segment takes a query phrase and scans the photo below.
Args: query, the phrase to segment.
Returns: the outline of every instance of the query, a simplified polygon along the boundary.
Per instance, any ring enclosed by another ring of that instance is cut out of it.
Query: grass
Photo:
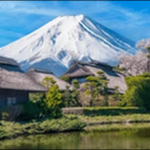
[[[132,130],[136,131],[141,130],[146,130],[146,128],[149,132],[150,128],[150,124],[146,123],[147,124],[129,124],[127,125],[123,124],[125,125],[121,124],[106,125],[93,126],[89,126],[85,127],[85,130],[88,131],[104,132],[108,132],[119,131],[123,131]]]
[[[64,116],[64,117],[57,119],[47,119],[43,121],[38,121],[34,120],[31,122],[22,124],[17,122],[0,121],[0,139],[11,138],[17,137],[23,135],[41,134],[47,133],[58,132],[74,131],[81,130],[87,125],[77,117],[75,116],[67,116],[69,117]]]
[[[96,125],[100,124],[98,125],[107,124],[111,124],[126,123],[139,123],[150,122],[150,114],[126,114],[128,115],[113,116],[109,115],[111,116],[88,116],[78,115],[79,119],[86,123],[88,125]],[[72,117],[76,115],[66,115],[68,116],[72,116]]]

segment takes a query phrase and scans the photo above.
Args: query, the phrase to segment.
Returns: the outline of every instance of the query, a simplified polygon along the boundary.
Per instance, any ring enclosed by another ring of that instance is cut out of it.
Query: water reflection
[[[42,135],[28,136],[17,138],[18,139],[0,141],[0,149],[150,149],[150,127],[148,128],[141,129],[135,130],[131,130],[116,132],[100,132],[95,130],[93,131],[86,131],[80,132],[66,133],[52,134]]]

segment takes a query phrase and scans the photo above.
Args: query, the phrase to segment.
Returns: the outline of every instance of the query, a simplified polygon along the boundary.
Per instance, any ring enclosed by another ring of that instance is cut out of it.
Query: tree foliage
[[[44,100],[46,109],[46,115],[48,115],[54,118],[57,118],[61,116],[61,108],[62,108],[64,104],[62,99],[63,99],[62,95],[59,89],[58,85],[56,85],[56,81],[54,81],[54,79],[49,77],[45,77],[47,78],[43,79],[42,83],[48,88],[48,93],[47,91],[46,96]]]
[[[124,93],[123,101],[123,105],[130,106],[134,106],[143,107],[147,110],[150,110],[150,91],[149,93],[150,89],[150,74],[148,73],[144,73],[144,74],[136,76],[130,77],[126,77],[126,81],[128,89],[127,90],[125,94]]]
[[[45,117],[57,118],[61,116],[61,109],[63,106],[64,105],[62,95],[60,91],[59,90],[58,86],[56,85],[56,81],[53,80],[55,79],[48,77],[47,77],[43,79],[42,84],[47,87],[48,91],[49,92],[43,93],[38,93],[30,94],[30,100],[24,104],[23,105],[23,111],[21,115],[20,116],[21,119],[28,120],[33,119],[37,119]]]
[[[74,106],[81,106],[80,102],[79,101],[80,87],[79,81],[75,79],[72,81],[72,87],[71,100]]]
[[[59,89],[57,85],[52,85],[51,88],[49,88],[47,93],[46,96],[45,100],[44,100],[46,104],[47,112],[47,114],[54,118],[57,118],[61,116],[61,109],[63,106],[62,95],[59,91]]]
[[[100,94],[104,95],[104,106],[107,106],[108,104],[108,88],[107,86],[108,82],[106,77],[105,76],[103,71],[99,71],[98,73],[97,71],[98,76],[88,76],[86,79],[87,83],[86,81],[85,87],[86,89],[85,93],[89,94],[91,96],[90,105],[91,106],[93,106],[93,101],[97,99]]]
[[[63,97],[65,104],[66,107],[70,107],[73,106],[73,103],[71,99],[72,99],[70,89],[69,91],[69,86],[66,86],[66,88],[63,94]]]
[[[69,77],[65,76],[63,76],[61,77],[59,78],[63,80],[66,82],[70,83]]]
[[[47,89],[52,88],[50,87],[56,84],[56,81],[51,77],[46,77],[42,80],[42,83]]]
[[[113,99],[116,101],[121,101],[122,99],[122,95],[119,91],[119,86],[115,86],[114,89]]]

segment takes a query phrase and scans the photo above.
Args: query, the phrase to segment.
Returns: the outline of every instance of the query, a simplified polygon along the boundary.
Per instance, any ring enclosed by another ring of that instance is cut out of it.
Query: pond
[[[61,133],[51,134],[39,135],[25,136],[14,139],[8,140],[4,140],[0,141],[0,149],[150,149],[150,126],[147,128],[143,128],[136,130],[128,130],[108,132],[101,132],[97,130],[90,130],[79,132]]]

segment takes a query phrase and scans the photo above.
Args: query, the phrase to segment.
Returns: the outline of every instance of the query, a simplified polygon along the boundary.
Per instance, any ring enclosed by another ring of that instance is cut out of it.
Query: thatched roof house
[[[12,59],[7,58],[3,57],[0,56],[0,108],[7,105],[7,104],[9,105],[17,103],[20,103],[28,100],[28,96],[29,92],[46,92],[47,90],[47,89],[37,82],[35,81],[24,73],[20,68],[17,62]]]
[[[71,90],[71,85],[55,76],[53,73],[47,70],[38,69],[32,68],[27,72],[27,75],[31,77],[33,79],[40,83],[41,83],[44,78],[47,77],[51,77],[55,80],[57,85],[58,85],[60,90],[65,90],[67,85],[68,86],[69,86]]]
[[[113,70],[113,67],[112,67],[107,64],[95,61],[89,62],[91,63],[86,63],[78,61],[77,61],[72,64],[72,66],[61,76],[65,76],[69,77],[70,81],[74,80],[72,79],[77,79],[80,83],[84,83],[87,76],[97,76],[97,72],[101,70],[102,71],[103,71],[108,80],[109,80],[108,85],[109,90],[113,90],[115,86],[119,86],[119,91],[122,93],[124,93],[127,87],[124,79],[124,75],[121,74]]]

